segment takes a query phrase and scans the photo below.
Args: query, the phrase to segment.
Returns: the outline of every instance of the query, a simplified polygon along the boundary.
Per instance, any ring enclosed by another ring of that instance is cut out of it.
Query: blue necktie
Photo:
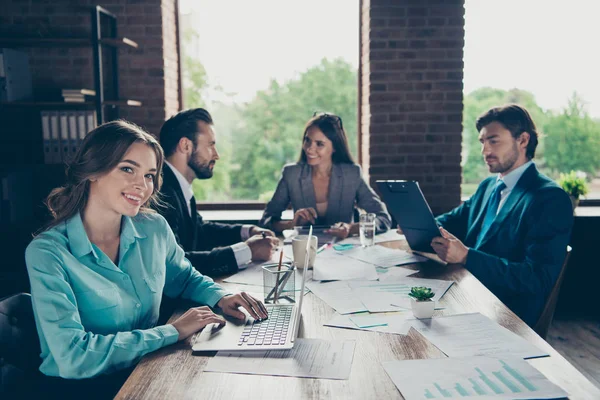
[[[506,188],[506,184],[502,180],[498,180],[494,189],[488,200],[486,212],[480,231],[477,242],[475,248],[479,247],[483,239],[487,233],[495,218],[497,213],[501,198],[501,192]]]

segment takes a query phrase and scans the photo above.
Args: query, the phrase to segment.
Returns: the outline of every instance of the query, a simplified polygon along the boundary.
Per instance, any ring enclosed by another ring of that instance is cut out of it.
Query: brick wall
[[[395,179],[418,180],[433,212],[437,214],[451,209],[460,203],[462,110],[463,92],[464,0],[362,0],[361,92],[362,162],[373,186],[377,179]]]
[[[102,6],[118,17],[118,36],[125,36],[139,43],[139,49],[124,48],[119,51],[120,97],[140,100],[144,104],[142,108],[121,107],[120,116],[144,127],[152,133],[157,134],[164,120],[179,109],[178,96],[177,54],[175,20],[175,0],[103,0]],[[90,37],[90,7],[99,3],[86,0],[75,2],[68,0],[56,0],[51,2],[33,1],[3,0],[0,9],[0,36]],[[64,88],[93,87],[92,53],[90,48],[30,48],[29,52],[35,91],[38,98],[47,97],[48,93]]]
[[[176,24],[177,19],[176,14],[175,0],[162,0],[162,18],[163,46],[165,95],[164,96],[166,117],[169,117],[178,112],[180,107],[179,103],[178,66],[179,61],[177,48],[178,44],[178,30]]]

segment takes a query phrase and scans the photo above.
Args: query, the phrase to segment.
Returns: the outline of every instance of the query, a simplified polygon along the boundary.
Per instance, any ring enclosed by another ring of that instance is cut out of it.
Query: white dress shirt
[[[242,242],[234,244],[230,246],[232,249],[239,269],[244,269],[251,260],[252,256],[251,250],[247,244],[243,242],[250,237],[250,230],[253,225],[243,225],[240,234]],[[165,160],[165,163],[170,167],[178,181],[182,190],[188,209],[189,216],[192,216],[192,212],[190,202],[191,198],[194,196],[192,188],[192,184],[187,181],[187,180],[172,164]]]
[[[510,193],[514,188],[525,171],[532,163],[534,162],[530,160],[521,166],[512,171],[503,177],[500,177],[500,174],[498,174],[497,180],[501,180],[506,184],[506,188],[501,191],[501,197],[496,216],[506,201]]]

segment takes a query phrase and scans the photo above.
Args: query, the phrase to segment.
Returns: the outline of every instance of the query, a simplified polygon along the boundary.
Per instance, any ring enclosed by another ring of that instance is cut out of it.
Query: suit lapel
[[[344,182],[342,167],[337,164],[333,164],[328,191],[328,203],[326,215],[327,222],[334,223],[341,221],[340,214]]]
[[[314,187],[312,181],[312,173],[310,166],[305,164],[302,169],[300,176],[300,185],[302,189],[302,194],[304,202],[304,207],[300,207],[302,208],[311,207],[316,209],[316,199],[314,191]]]
[[[519,202],[525,193],[531,189],[531,181],[538,173],[534,164],[531,165],[523,174],[515,186],[509,194],[485,236],[482,240],[479,247],[481,248],[487,242],[495,235]]]

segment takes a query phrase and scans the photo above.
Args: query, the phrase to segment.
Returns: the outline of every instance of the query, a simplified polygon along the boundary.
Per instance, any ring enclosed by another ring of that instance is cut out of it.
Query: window
[[[597,3],[585,0],[565,2],[549,2],[542,0],[519,1],[465,0],[465,15],[463,151],[463,176],[462,195],[469,198],[479,183],[488,173],[481,156],[475,122],[477,116],[493,106],[511,102],[521,104],[530,111],[539,131],[543,134],[535,156],[536,165],[547,175],[555,179],[562,173],[573,170],[586,175],[591,190],[587,198],[600,198],[600,84],[597,78],[600,62],[590,44],[600,33],[600,27],[595,18],[600,7]]]
[[[317,110],[335,113],[341,117],[353,154],[357,156],[357,139],[359,36],[359,0],[306,0],[295,2],[272,0],[240,1],[180,0],[184,108],[205,107],[214,117],[220,159],[215,166],[213,179],[201,181],[197,180],[193,184],[196,200],[205,202],[268,201],[272,196],[284,165],[296,161],[300,155],[304,125]]]

